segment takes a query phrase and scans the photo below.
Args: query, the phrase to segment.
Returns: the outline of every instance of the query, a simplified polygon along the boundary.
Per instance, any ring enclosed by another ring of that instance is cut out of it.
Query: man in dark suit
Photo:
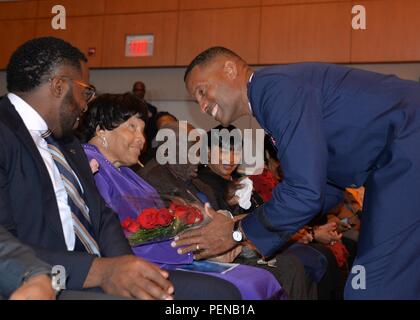
[[[0,101],[0,223],[21,241],[33,249],[38,257],[52,265],[64,265],[67,276],[67,289],[99,288],[109,294],[145,299],[172,299],[175,286],[180,298],[188,298],[189,292],[183,288],[184,275],[177,272],[167,272],[155,265],[134,256],[124,236],[116,215],[106,206],[96,190],[88,162],[79,142],[72,133],[88,103],[95,94],[89,83],[89,71],[86,64],[87,59],[79,50],[61,39],[48,37],[30,40],[17,49],[12,56],[7,67],[7,86],[10,93]],[[52,139],[47,135],[52,132]]]
[[[362,224],[355,266],[347,282],[345,297],[361,299],[412,299],[420,297],[420,256],[418,252],[420,245],[420,199],[418,192],[420,185],[420,85],[415,82],[332,64],[306,63],[270,67],[255,72],[235,53],[223,47],[214,47],[203,52],[192,61],[185,74],[186,88],[197,101],[201,109],[226,126],[243,115],[253,115],[262,127],[273,137],[284,172],[284,180],[274,189],[272,199],[235,225],[219,215],[204,228],[191,231],[181,236],[175,245],[188,245],[186,252],[197,243],[202,250],[199,259],[231,248],[246,237],[265,255],[273,255],[300,228],[324,208],[331,207],[334,194],[339,195],[344,188],[364,185],[366,189],[362,215]]]

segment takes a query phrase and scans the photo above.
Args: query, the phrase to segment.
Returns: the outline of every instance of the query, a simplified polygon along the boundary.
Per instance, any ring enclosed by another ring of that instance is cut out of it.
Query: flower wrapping
[[[131,246],[136,246],[171,239],[181,232],[187,229],[201,225],[204,219],[203,215],[199,209],[190,205],[171,202],[168,208],[147,208],[140,212],[136,219],[131,218],[129,217],[122,221],[122,228],[128,233],[127,237]]]

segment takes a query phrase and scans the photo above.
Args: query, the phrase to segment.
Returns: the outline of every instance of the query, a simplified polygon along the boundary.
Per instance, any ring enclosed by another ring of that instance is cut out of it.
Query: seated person
[[[238,205],[238,199],[235,195],[235,192],[242,187],[241,183],[242,177],[235,172],[241,160],[242,156],[242,140],[240,131],[232,125],[225,128],[220,125],[207,132],[207,139],[209,151],[209,159],[208,164],[201,165],[198,170],[198,179],[211,188],[217,204],[214,209],[219,209],[228,210],[234,215],[244,214],[253,210],[263,203],[263,199],[256,192],[252,192],[250,199],[251,205],[249,208],[245,209]],[[222,129],[227,131],[226,133],[230,135],[229,139],[223,139],[221,133]],[[212,161],[212,154],[218,156],[219,162]],[[238,145],[235,147],[235,139],[238,140]]]
[[[67,276],[66,288],[79,290],[88,289],[130,298],[153,299],[192,298],[201,293],[186,287],[184,273],[163,270],[148,261],[134,256],[114,212],[106,206],[96,189],[88,162],[79,141],[73,136],[73,130],[79,122],[79,118],[96,93],[89,83],[89,72],[86,58],[81,51],[63,40],[52,37],[42,37],[27,41],[14,52],[7,66],[7,85],[9,92],[0,102],[0,224],[23,243],[31,247],[39,258],[51,265],[63,265]]]
[[[155,207],[160,208],[164,203],[154,188],[127,167],[136,163],[144,142],[143,130],[144,126],[143,116],[145,113],[143,104],[129,94],[119,95],[105,94],[96,98],[89,106],[81,126],[88,143],[83,146],[90,161],[96,160],[97,165],[94,177],[99,191],[109,206],[115,210],[122,222],[127,216],[134,218],[145,208]],[[192,286],[191,282],[188,277],[200,279],[200,283],[194,286],[202,293],[196,293],[196,298],[202,297],[222,299],[232,297],[231,283],[227,281],[204,274],[186,272],[185,282]],[[150,255],[142,256],[147,259],[152,255],[156,258],[155,252],[150,252],[149,247],[158,248],[158,246],[150,245],[143,245],[132,248],[140,256],[146,252]],[[176,249],[169,247],[177,256],[184,257],[177,254]],[[159,177],[161,184],[165,183],[161,174]],[[203,286],[207,290],[201,290]],[[217,292],[223,290],[223,294]]]

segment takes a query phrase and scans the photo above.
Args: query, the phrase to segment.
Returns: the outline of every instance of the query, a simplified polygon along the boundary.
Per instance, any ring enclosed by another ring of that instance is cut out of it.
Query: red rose
[[[169,205],[169,209],[173,214],[175,213],[177,209],[180,205],[174,202],[171,202],[170,207]]]
[[[203,217],[198,209],[189,206],[181,205],[177,205],[174,210],[175,216],[176,217],[184,223],[190,225],[195,223],[197,219],[201,221]]]
[[[130,217],[128,217],[122,221],[121,225],[123,228],[124,229],[128,230],[128,228],[133,221],[134,223],[134,220]]]
[[[137,218],[137,221],[143,229],[151,229],[155,228],[159,225],[158,221],[159,217],[159,211],[155,208],[148,208],[144,210],[143,210]]]
[[[169,225],[172,221],[174,217],[173,216],[169,210],[165,208],[162,208],[158,210],[159,214],[158,215],[158,224],[162,226],[164,226]]]
[[[140,228],[140,224],[136,221],[133,220],[129,225],[127,229],[129,232],[133,232],[133,233],[138,231]]]
[[[123,228],[124,229],[130,232],[137,232],[140,228],[140,224],[135,220],[130,217],[124,219],[122,223],[121,224]]]

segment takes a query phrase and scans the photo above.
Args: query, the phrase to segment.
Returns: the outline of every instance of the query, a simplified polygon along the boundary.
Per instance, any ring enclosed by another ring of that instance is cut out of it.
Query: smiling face
[[[205,64],[195,66],[189,74],[186,80],[187,90],[200,106],[201,111],[206,113],[225,126],[230,124],[244,114],[243,110],[244,92],[244,86],[239,76],[236,62],[228,59],[224,56],[220,56]],[[245,101],[247,99],[245,93]]]
[[[98,130],[98,135],[105,138],[108,146],[105,149],[104,154],[110,162],[112,162],[116,167],[125,166],[130,166],[135,164],[138,162],[138,158],[145,142],[144,133],[143,135],[145,125],[144,121],[138,118],[137,115],[134,115],[114,129],[112,130]]]

